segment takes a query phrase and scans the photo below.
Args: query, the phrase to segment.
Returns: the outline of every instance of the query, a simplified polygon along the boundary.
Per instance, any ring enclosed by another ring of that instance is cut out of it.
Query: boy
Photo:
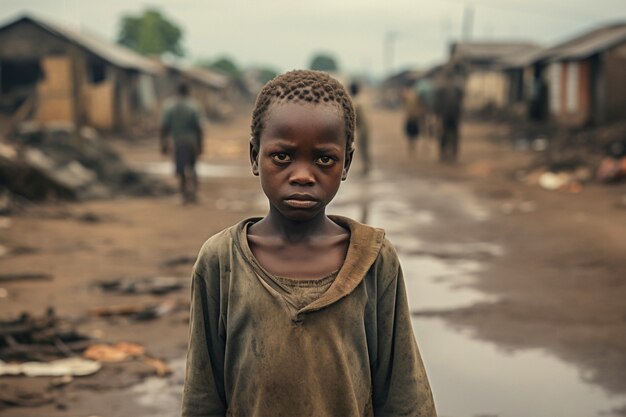
[[[353,154],[355,120],[354,109],[345,89],[327,74],[314,71],[292,71],[270,81],[259,94],[253,114],[250,156],[253,174],[258,176],[271,208],[265,217],[248,219],[211,237],[203,247],[193,270],[190,338],[183,401],[183,416],[226,416],[269,417],[436,416],[426,375],[413,335],[402,274],[396,253],[382,231],[343,217],[326,215],[325,209],[347,176]]]

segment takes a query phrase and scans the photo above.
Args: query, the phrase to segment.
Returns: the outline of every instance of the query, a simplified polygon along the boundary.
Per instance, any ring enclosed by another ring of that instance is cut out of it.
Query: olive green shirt
[[[183,417],[209,416],[276,417],[436,416],[432,395],[413,332],[402,272],[397,255],[382,231],[343,217],[331,216],[332,220],[350,231],[350,242],[345,261],[329,287],[314,300],[302,308],[288,301],[276,280],[259,265],[248,246],[246,234],[247,225],[260,219],[248,219],[211,237],[202,248],[193,270],[190,333],[182,412]]]

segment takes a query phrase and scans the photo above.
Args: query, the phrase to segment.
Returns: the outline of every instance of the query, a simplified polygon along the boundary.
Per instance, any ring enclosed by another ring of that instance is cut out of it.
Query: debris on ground
[[[180,310],[186,310],[188,306],[184,306],[176,301],[169,299],[157,304],[139,305],[134,304],[126,305],[119,305],[93,308],[89,310],[89,314],[94,317],[112,318],[113,317],[125,317],[139,321],[146,321],[155,319]]]
[[[129,168],[115,150],[91,129],[76,129],[73,125],[65,123],[54,123],[24,122],[15,134],[10,144],[5,143],[0,150],[0,181],[11,192],[33,201],[43,200],[49,198],[79,200],[110,197],[118,193],[133,195],[163,195],[171,192],[170,188],[158,181],[141,174]]]
[[[52,376],[56,377],[63,376],[85,376],[93,374],[99,371],[102,367],[100,362],[75,357],[71,357],[45,362],[7,363],[0,360],[0,376],[7,375],[24,375],[29,377]]]
[[[0,409],[8,407],[36,407],[54,403],[55,399],[54,394],[43,391],[41,387],[20,387],[10,384],[2,383],[0,386]]]
[[[528,170],[517,176],[521,180],[532,185],[538,185],[547,190],[575,193],[581,192],[586,183],[594,180],[603,183],[611,183],[626,180],[626,122],[621,122],[612,125],[585,129],[578,131],[567,131],[555,132],[537,155]]]
[[[619,159],[611,157],[605,157],[600,163],[596,172],[596,179],[600,182],[604,183],[608,183],[617,182],[623,179],[626,179],[626,157]]]
[[[193,265],[198,257],[195,256],[183,255],[169,258],[159,264],[162,267],[174,267],[184,265]]]
[[[506,202],[501,205],[501,211],[505,214],[510,215],[515,213],[519,213],[526,214],[534,212],[537,210],[537,203],[533,201],[523,201],[521,202]]]
[[[145,355],[146,351],[145,347],[134,343],[122,342],[114,345],[102,344],[96,344],[88,347],[82,355],[87,359],[103,362],[118,362]]]
[[[50,281],[54,279],[53,275],[45,273],[33,272],[35,273],[26,272],[28,273],[0,273],[0,282],[19,281]],[[12,252],[7,250],[7,253],[4,254],[6,255]]]
[[[170,374],[171,370],[164,360],[152,357],[147,355],[145,347],[135,343],[121,342],[113,345],[105,344],[99,344],[93,345],[87,348],[83,355],[87,359],[94,360],[99,362],[114,363],[131,360],[135,359],[151,368],[158,376],[162,377]]]
[[[68,321],[57,317],[53,309],[49,309],[42,317],[34,317],[26,313],[14,320],[0,321],[0,360],[7,361],[43,361],[81,354],[89,343],[89,338],[77,332],[74,325]]]
[[[173,277],[166,277],[159,276],[155,277],[147,277],[135,280],[118,279],[106,281],[99,281],[94,284],[104,291],[113,292],[124,294],[141,294],[164,295],[174,291],[177,291],[183,288],[181,280]]]

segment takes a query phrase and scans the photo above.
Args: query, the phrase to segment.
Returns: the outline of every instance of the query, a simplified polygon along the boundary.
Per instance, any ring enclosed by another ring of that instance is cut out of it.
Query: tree
[[[258,68],[256,68],[257,74],[257,79],[263,84],[265,84],[278,75],[278,72],[272,68],[262,67]]]
[[[237,78],[241,75],[242,71],[239,67],[234,60],[228,57],[224,56],[215,60],[206,59],[201,59],[196,61],[196,65],[203,68],[220,72],[231,77]]]
[[[338,72],[338,66],[335,60],[331,55],[325,54],[316,54],[312,60],[309,68],[312,70],[315,70],[331,72]]]
[[[142,16],[123,16],[121,22],[117,42],[144,55],[160,55],[164,53],[169,52],[177,56],[183,56],[184,53],[180,43],[183,33],[179,27],[167,19],[157,9],[146,9]]]

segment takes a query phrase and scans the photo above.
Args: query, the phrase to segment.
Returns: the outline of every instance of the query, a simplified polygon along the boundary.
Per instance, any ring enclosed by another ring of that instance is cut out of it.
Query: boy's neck
[[[334,225],[341,230],[341,228],[328,218],[324,210],[315,217],[305,221],[295,221],[286,218],[274,209],[270,208],[268,214],[259,222],[255,226],[257,234],[272,235],[293,243],[306,241],[314,237],[327,234],[333,234]]]

